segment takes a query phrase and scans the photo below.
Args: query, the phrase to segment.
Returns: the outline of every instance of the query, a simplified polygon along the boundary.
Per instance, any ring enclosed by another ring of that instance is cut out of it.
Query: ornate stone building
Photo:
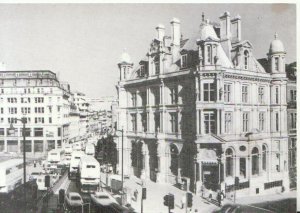
[[[165,35],[165,28],[162,24],[156,27],[157,36],[151,43],[145,58],[144,57],[134,69],[128,53],[123,53],[119,64],[120,78],[117,86],[119,103],[118,112],[118,129],[124,129],[124,174],[150,179],[162,183],[181,184],[183,176],[189,181],[191,190],[202,185],[216,191],[220,186],[230,197],[236,184],[236,192],[237,196],[274,193],[289,190],[288,165],[287,105],[286,98],[287,79],[285,72],[285,51],[282,43],[276,34],[270,45],[267,59],[268,65],[266,69],[257,61],[253,54],[253,47],[250,41],[241,39],[241,17],[237,16],[232,18],[227,11],[220,18],[219,23],[214,23],[203,19],[197,34],[184,38],[181,33],[179,20],[175,18],[171,21],[171,36]],[[121,159],[121,137],[118,138],[119,159]]]

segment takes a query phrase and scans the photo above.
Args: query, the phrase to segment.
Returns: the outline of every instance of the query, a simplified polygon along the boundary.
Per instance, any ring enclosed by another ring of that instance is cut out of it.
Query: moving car
[[[113,203],[117,203],[116,201],[109,193],[105,192],[96,192],[93,194],[91,194],[91,201],[92,205],[99,206],[107,206]]]
[[[91,194],[91,207],[94,211],[96,213],[134,213],[134,210],[131,208],[129,208],[119,205],[117,202],[109,193],[105,192],[96,192],[95,194]]]
[[[83,201],[79,193],[73,192],[68,192],[70,193],[66,193],[65,198],[65,204],[67,208],[72,209],[77,208],[81,208],[83,204]]]

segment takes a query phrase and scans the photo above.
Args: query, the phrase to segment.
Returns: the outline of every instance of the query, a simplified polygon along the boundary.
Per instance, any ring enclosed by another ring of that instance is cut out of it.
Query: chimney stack
[[[240,42],[241,40],[241,17],[238,15],[232,19],[231,22],[231,34],[233,43]]]
[[[163,41],[163,39],[165,35],[165,29],[164,25],[160,24],[156,27],[157,33],[157,38],[159,41]]]
[[[231,32],[230,28],[231,24],[230,17],[230,13],[226,11],[224,14],[219,17],[220,19],[220,23],[221,27],[220,38],[221,40],[225,40],[230,39],[231,35],[230,36]]]
[[[173,45],[178,46],[180,45],[181,32],[180,31],[180,20],[176,18],[173,18],[171,22],[170,22],[172,26],[172,33]]]

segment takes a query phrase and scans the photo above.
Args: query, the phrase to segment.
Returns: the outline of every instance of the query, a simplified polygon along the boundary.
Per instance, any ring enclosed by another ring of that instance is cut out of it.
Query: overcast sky
[[[6,64],[7,70],[51,70],[58,74],[60,80],[69,82],[72,90],[77,90],[83,92],[89,97],[116,96],[115,85],[118,81],[119,73],[117,63],[125,47],[135,65],[144,56],[152,39],[156,36],[155,27],[160,23],[165,25],[168,35],[170,31],[170,21],[174,16],[181,20],[182,35],[187,39],[191,33],[198,31],[201,19],[202,12],[206,13],[204,17],[216,22],[223,11],[229,11],[232,16],[239,14],[242,18],[242,39],[248,40],[253,44],[254,54],[257,58],[265,57],[275,32],[277,32],[287,51],[287,63],[296,61],[296,7],[292,4],[279,5],[269,4],[76,4],[65,4],[7,5],[1,4],[0,9],[0,60]]]

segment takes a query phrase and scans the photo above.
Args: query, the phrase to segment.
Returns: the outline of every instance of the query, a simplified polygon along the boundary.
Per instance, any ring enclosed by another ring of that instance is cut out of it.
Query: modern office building
[[[69,123],[70,103],[69,99],[71,94],[70,87],[67,83],[60,83],[57,78],[54,72],[46,70],[36,70],[32,71],[0,71],[0,152],[22,152],[22,123],[16,119],[27,118],[26,128],[26,150],[29,156],[41,156],[48,150],[55,148],[61,147],[63,142],[67,142],[69,135]],[[9,131],[11,123],[15,129],[15,132]]]
[[[253,53],[253,47],[250,41],[242,39],[241,16],[232,17],[226,12],[220,16],[219,23],[214,23],[203,19],[199,30],[193,35],[183,37],[180,29],[182,24],[175,17],[171,22],[171,36],[165,35],[165,27],[161,24],[156,27],[157,36],[151,43],[147,53],[135,68],[128,54],[124,52],[118,65],[120,76],[117,86],[118,94],[118,129],[124,129],[124,174],[153,180],[153,181],[180,185],[184,179],[190,184],[191,189],[198,189],[202,185],[209,189],[216,190],[220,188],[225,191],[228,197],[232,196],[236,188],[236,196],[244,196],[276,193],[289,190],[288,153],[287,108],[286,96],[287,90],[287,80],[285,70],[285,49],[277,34],[271,42],[267,55],[267,70],[258,62]],[[119,152],[119,159],[121,159],[121,135],[116,142]]]

